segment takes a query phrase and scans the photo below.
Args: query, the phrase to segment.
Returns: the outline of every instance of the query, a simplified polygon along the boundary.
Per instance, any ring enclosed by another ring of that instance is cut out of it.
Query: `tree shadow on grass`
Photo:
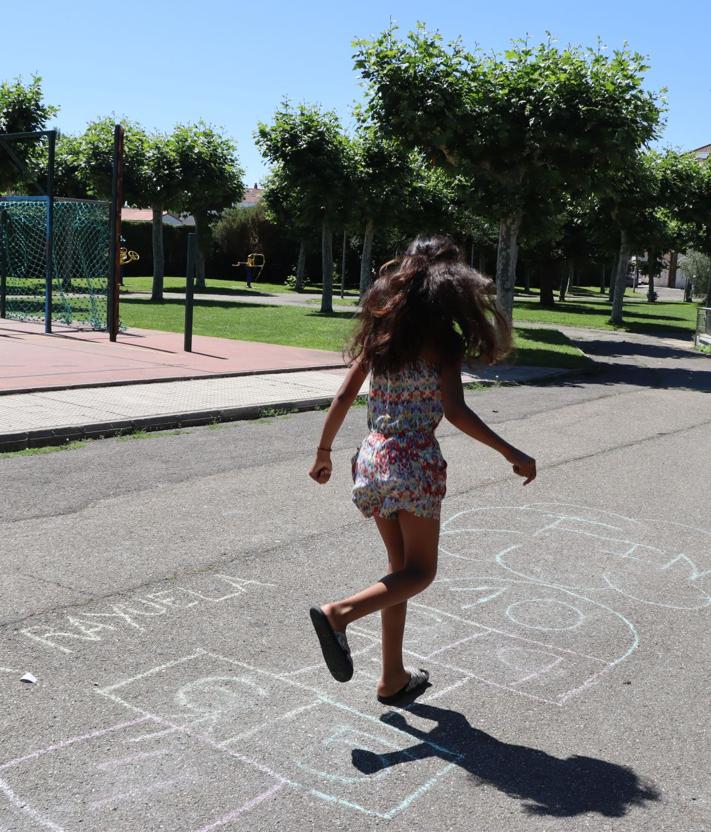
[[[515,334],[533,343],[524,347],[525,353],[525,364],[531,366],[556,367],[584,370],[592,366],[592,361],[583,355],[562,351],[556,348],[572,347],[579,349],[567,336],[555,329],[549,329],[516,327]],[[516,350],[513,355],[514,360],[517,355]]]
[[[472,726],[461,713],[424,704],[415,703],[407,708],[408,713],[436,723],[432,730],[425,732],[411,725],[402,713],[388,713],[381,717],[382,721],[414,737],[420,742],[406,749],[380,754],[357,748],[352,751],[353,765],[363,774],[375,774],[388,768],[428,757],[440,757],[459,766],[471,775],[474,785],[487,784],[513,798],[523,801],[525,810],[530,815],[556,817],[571,817],[588,813],[596,813],[613,818],[623,817],[632,807],[659,800],[661,795],[653,785],[643,782],[631,768],[594,758],[576,755],[561,759],[537,749],[503,742]]]

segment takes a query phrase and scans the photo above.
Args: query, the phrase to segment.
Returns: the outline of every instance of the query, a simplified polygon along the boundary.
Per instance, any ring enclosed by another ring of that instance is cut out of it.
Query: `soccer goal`
[[[0,317],[43,322],[47,316],[68,326],[101,330],[106,329],[110,271],[110,204],[106,202],[55,197],[50,207],[50,196],[0,198]],[[47,278],[48,266],[50,277],[49,286]]]
[[[20,134],[0,134],[0,154],[5,153],[17,170],[19,182],[38,192],[35,196],[18,195],[0,196],[0,318],[43,322],[45,331],[52,332],[52,323],[61,323],[68,327],[99,330],[109,329],[113,340],[118,329],[118,236],[120,232],[120,187],[115,202],[62,197],[54,194],[54,147],[57,134],[53,131]],[[46,176],[33,176],[31,168],[45,167]],[[116,178],[118,152],[115,148],[114,169]]]

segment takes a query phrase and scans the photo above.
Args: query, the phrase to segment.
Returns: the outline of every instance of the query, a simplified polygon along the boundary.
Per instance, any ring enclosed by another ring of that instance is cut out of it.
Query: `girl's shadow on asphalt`
[[[352,750],[352,760],[355,767],[364,774],[374,774],[389,767],[419,759],[436,756],[459,765],[476,779],[476,785],[488,784],[510,796],[525,801],[528,814],[557,817],[569,817],[594,811],[608,817],[623,817],[631,806],[642,806],[647,801],[659,800],[660,795],[653,786],[643,783],[632,769],[598,759],[576,755],[562,760],[537,749],[502,742],[474,727],[458,712],[417,703],[408,706],[407,711],[419,717],[434,721],[437,725],[427,733],[410,725],[402,713],[389,713],[381,717],[382,721],[418,739],[420,743],[399,751],[381,754],[361,749]]]

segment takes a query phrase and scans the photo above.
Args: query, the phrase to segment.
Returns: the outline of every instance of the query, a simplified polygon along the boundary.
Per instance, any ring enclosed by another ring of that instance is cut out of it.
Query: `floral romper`
[[[446,465],[434,432],[443,415],[439,367],[422,359],[400,370],[386,374],[372,374],[368,402],[368,425],[370,432],[353,458],[353,502],[366,517],[377,516],[388,519],[402,509],[418,516],[439,519],[442,500],[446,491]]]

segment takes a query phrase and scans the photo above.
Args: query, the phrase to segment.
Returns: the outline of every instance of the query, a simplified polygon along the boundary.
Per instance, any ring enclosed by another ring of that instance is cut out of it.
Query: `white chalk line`
[[[139,680],[164,671],[169,668],[207,654],[208,652],[199,647],[194,653],[188,656],[168,662],[158,667],[137,675],[121,682],[99,689],[97,692],[101,694],[106,694],[113,690],[130,684]]]
[[[66,832],[63,828],[31,807],[14,792],[8,783],[0,778],[0,789],[12,805],[44,827],[55,832]]]
[[[283,784],[277,784],[266,791],[260,794],[237,809],[227,813],[221,817],[196,831],[197,832],[207,832],[230,823],[276,793],[285,785]]]
[[[462,617],[418,602],[414,602],[410,601],[409,604],[414,607],[430,610],[468,625],[483,628],[492,633],[538,646],[546,648],[553,651],[567,653],[579,657],[584,658],[604,664],[608,664],[608,660],[567,648],[564,648],[534,639],[494,628]],[[599,605],[604,606],[596,602],[591,602]],[[580,596],[584,600],[589,600],[584,598]]]
[[[702,594],[706,596],[705,602],[701,604],[692,606],[683,606],[649,600],[638,597],[629,592],[622,589],[613,583],[606,573],[602,578],[612,590],[629,599],[650,606],[673,610],[688,611],[694,611],[703,609],[711,605],[711,596],[701,590]]]
[[[178,725],[171,723],[163,717],[132,704],[111,691],[126,685],[128,680],[98,690],[97,692],[117,703],[175,731],[183,732],[203,743],[235,758],[280,781],[279,786],[288,785],[340,805],[349,806],[367,814],[382,817],[393,817],[409,805],[418,796],[427,791],[434,782],[450,770],[454,764],[450,762],[439,772],[388,814],[380,813],[321,792],[285,777],[255,760],[238,753],[202,734],[193,734]],[[200,648],[195,654],[175,660],[132,677],[130,681],[135,681],[153,675],[171,667],[199,657],[207,656],[268,677],[274,680],[315,694],[324,703],[374,724],[381,730],[393,731],[399,736],[410,738],[409,734],[371,715],[331,698],[321,690],[289,678]],[[446,759],[461,758],[456,752],[427,740],[426,743]],[[274,722],[270,720],[261,726],[266,728]]]
[[[182,782],[192,782],[192,778],[190,774],[183,774],[176,777],[163,780],[152,780],[144,786],[140,786],[124,792],[114,794],[92,801],[89,805],[90,809],[97,810],[109,804],[127,800],[151,792],[161,790]]]
[[[4,770],[30,760],[34,760],[51,752],[65,748],[77,743],[105,735],[109,733],[131,727],[142,723],[148,721],[148,716],[144,715],[136,719],[116,724],[103,729],[99,729],[85,734],[64,740],[47,747],[13,759],[0,765],[0,771]]]

